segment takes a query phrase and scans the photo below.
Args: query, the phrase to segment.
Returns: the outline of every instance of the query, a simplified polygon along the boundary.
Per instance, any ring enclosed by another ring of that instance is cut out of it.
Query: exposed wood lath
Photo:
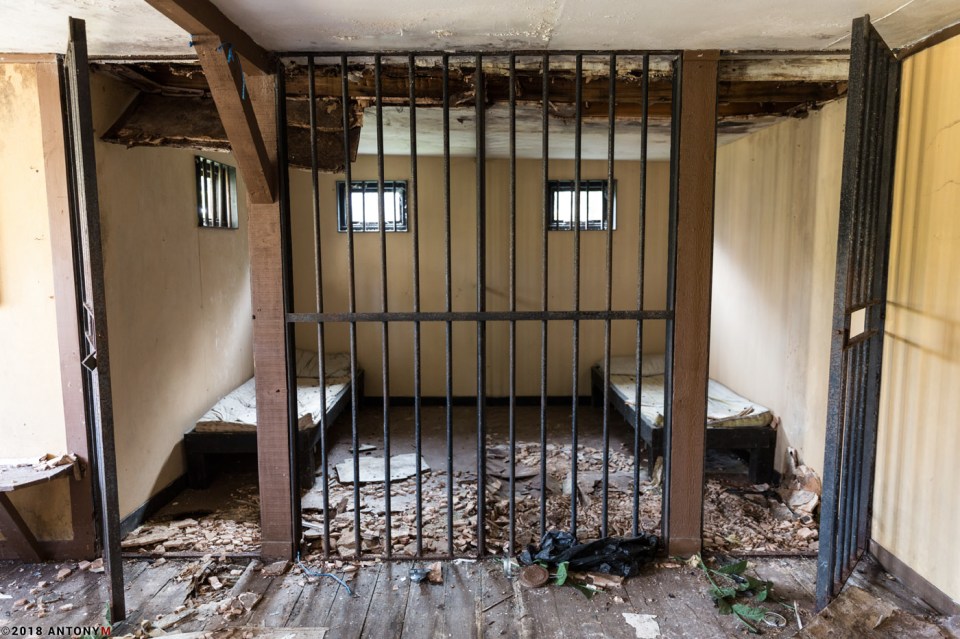
[[[722,58],[718,86],[718,128],[721,144],[787,117],[799,117],[846,93],[846,60],[832,54],[821,58]],[[195,64],[155,63],[123,64],[97,64],[96,70],[133,85],[143,92],[104,137],[107,141],[128,145],[176,146],[203,150],[230,150],[210,97],[210,91],[202,70]],[[340,67],[329,63],[315,67],[320,170],[342,172],[343,158]],[[308,80],[306,67],[292,62],[286,69],[290,164],[304,168],[310,166]],[[408,67],[387,56],[383,66],[383,104],[398,113],[385,112],[387,145],[409,140],[406,110],[409,106]],[[542,90],[538,59],[534,57],[517,64],[517,111],[531,116],[518,121],[518,148],[523,152],[525,132],[538,139],[530,143],[538,147]],[[372,141],[360,137],[364,110],[375,106],[373,70],[368,60],[356,58],[348,71],[352,101],[351,158],[368,151]],[[422,125],[420,135],[428,135],[440,116],[432,108],[442,103],[442,69],[438,58],[418,58],[416,100]],[[605,129],[608,112],[606,66],[593,63],[585,65],[582,112],[585,130]],[[669,137],[671,69],[659,61],[652,65],[650,91],[651,141],[656,146],[659,134],[666,142]],[[451,114],[457,129],[473,127],[459,112],[473,111],[475,62],[451,56],[450,82]],[[640,121],[642,85],[628,58],[621,58],[618,68],[616,117],[625,132]],[[551,66],[550,125],[562,133],[574,116],[574,70],[561,63]],[[497,113],[505,107],[510,90],[506,69],[495,56],[484,64],[485,98],[494,133]],[[472,133],[452,130],[453,155],[472,155]],[[420,153],[431,154],[429,140]],[[386,152],[403,152],[399,147]]]

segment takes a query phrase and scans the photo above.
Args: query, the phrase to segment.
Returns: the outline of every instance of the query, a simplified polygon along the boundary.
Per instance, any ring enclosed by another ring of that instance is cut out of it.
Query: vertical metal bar
[[[312,194],[315,249],[316,300],[318,313],[324,312],[321,226],[319,192],[315,75],[315,60],[312,54],[308,59],[308,87],[310,134]],[[330,556],[329,484],[326,433],[326,413],[325,336],[323,322],[317,322],[319,383],[322,390],[320,397],[321,405],[319,442],[322,474],[323,534],[323,551],[325,558]],[[346,196],[349,198],[349,189]]]
[[[442,54],[442,92],[443,128],[444,232],[445,310],[450,313],[452,309],[452,299],[451,210],[450,128],[449,61],[449,54]],[[452,557],[454,552],[453,537],[454,533],[453,522],[453,429],[452,406],[453,384],[452,341],[452,322],[448,320],[445,324],[446,411],[445,416],[447,455],[447,553]]]
[[[609,59],[608,118],[607,183],[606,211],[604,211],[606,226],[606,280],[605,284],[606,308],[608,314],[612,309],[612,278],[614,206],[614,170],[616,110],[617,56],[613,54]],[[604,365],[602,428],[603,449],[602,454],[602,478],[601,537],[608,537],[609,458],[610,435],[609,430],[609,395],[611,347],[611,322],[608,317],[604,323]]]
[[[666,325],[664,380],[663,471],[661,519],[662,537],[669,541],[670,537],[669,523],[670,515],[670,486],[673,413],[674,359],[674,342],[676,315],[676,276],[677,260],[676,256],[679,178],[679,151],[682,107],[681,88],[683,73],[683,55],[675,57],[672,91],[671,134],[671,169],[670,202],[668,214],[668,243],[666,305],[672,316]]]
[[[573,306],[575,311],[580,312],[580,247],[581,191],[582,168],[581,163],[582,141],[582,93],[583,89],[582,74],[583,55],[579,53],[576,57],[575,108],[575,164],[574,193],[575,191],[573,230]],[[571,518],[570,532],[575,536],[577,532],[578,470],[578,416],[579,394],[579,319],[572,319],[573,342],[572,347],[572,391],[571,434]]]
[[[859,514],[861,519],[859,528],[862,546],[866,546],[870,537],[879,409],[888,272],[893,181],[896,154],[899,104],[901,63],[895,59],[887,49],[883,51],[887,66],[883,80],[886,84],[885,93],[882,138],[884,145],[881,177],[879,182],[881,215],[875,240],[878,244],[871,286],[873,292],[871,296],[881,302],[868,311],[868,325],[877,332],[872,338],[869,366],[867,405],[868,425],[864,445],[864,480],[861,499],[863,506]]]
[[[549,294],[548,277],[549,273],[548,252],[548,226],[551,209],[551,197],[549,181],[549,101],[550,95],[549,70],[550,54],[544,54],[542,60],[542,137],[541,166],[543,189],[542,238],[541,251],[542,297],[542,309],[545,313],[549,307]],[[546,533],[547,481],[547,408],[548,322],[544,319],[541,323],[540,407],[540,491],[539,528],[541,537]]]
[[[642,108],[639,189],[638,267],[637,276],[637,309],[642,312],[644,308],[645,255],[647,184],[647,159],[649,92],[649,54],[644,54],[642,61],[641,93]],[[640,525],[639,517],[640,507],[640,450],[642,440],[639,413],[634,426],[633,452],[634,456],[632,532],[634,536],[639,535]],[[641,396],[643,343],[643,320],[637,320],[636,327],[635,398],[638,403]],[[652,445],[647,452],[652,458],[655,454]],[[650,459],[649,468],[653,468],[656,459]]]
[[[356,291],[354,229],[352,213],[352,185],[351,132],[349,115],[351,107],[349,96],[348,71],[348,58],[345,54],[341,58],[341,76],[345,193],[344,203],[348,241],[348,308],[351,313],[356,313]],[[352,321],[349,328],[351,395],[351,428],[353,472],[354,532],[355,556],[359,556],[362,550],[361,539],[360,512],[358,406],[357,369],[357,341],[356,322]]]
[[[411,185],[410,192],[410,222],[412,226],[413,258],[413,309],[416,313],[421,311],[419,237],[418,192],[417,118],[416,113],[416,77],[415,56],[410,55],[408,59],[409,73],[410,158]],[[416,556],[422,555],[423,503],[422,484],[422,472],[421,353],[421,326],[418,320],[414,325],[414,410],[416,473]]]
[[[477,309],[480,313],[486,310],[486,276],[485,261],[486,239],[485,118],[485,91],[482,64],[482,55],[476,55],[475,85],[476,151],[477,156],[476,165],[477,267]],[[485,425],[486,379],[485,371],[486,361],[486,323],[478,320],[477,327],[477,537],[478,556],[482,557],[486,554],[485,535],[486,493],[486,442]]]
[[[845,555],[848,513],[849,507],[850,452],[851,425],[854,401],[850,399],[856,392],[856,387],[850,387],[853,380],[855,352],[846,349],[844,359],[844,394],[845,400],[842,406],[843,414],[840,426],[840,439],[839,444],[841,451],[840,479],[838,509],[838,519],[839,525],[835,539],[836,543],[836,558],[833,577],[835,582],[840,583],[846,562]]]
[[[378,216],[381,281],[381,309],[385,314],[388,310],[388,274],[386,240],[384,186],[384,171],[383,107],[382,92],[382,56],[378,54],[374,57],[375,71],[375,89],[376,111]],[[390,459],[391,453],[390,426],[390,415],[389,338],[389,322],[383,320],[381,327],[382,356],[381,360],[382,370],[384,465],[384,505],[385,509],[384,556],[389,558],[392,554],[392,531]]]
[[[858,271],[859,289],[861,293],[858,302],[867,303],[873,298],[870,286],[872,281],[873,263],[875,252],[875,236],[879,214],[879,186],[881,159],[883,148],[883,141],[869,145],[867,160],[868,170],[864,211],[865,220],[862,233],[862,254]],[[880,82],[878,78],[883,74],[885,65],[881,53],[882,43],[877,36],[871,39],[871,73],[870,77],[871,87],[866,126],[873,132],[881,132],[882,104],[886,92],[877,89]],[[869,328],[864,311],[864,329]]]
[[[510,174],[509,195],[510,236],[509,243],[509,308],[511,312],[516,312],[516,187],[517,183],[516,176],[516,56],[512,53],[509,58],[509,170]],[[509,478],[508,557],[515,555],[516,519],[516,479],[515,475],[516,457],[516,322],[512,319],[509,324],[509,414],[508,418],[509,440]]]

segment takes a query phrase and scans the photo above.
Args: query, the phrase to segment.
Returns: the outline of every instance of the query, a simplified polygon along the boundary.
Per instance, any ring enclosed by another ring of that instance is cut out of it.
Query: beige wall
[[[125,147],[98,142],[96,147],[103,232],[121,517],[126,515],[185,471],[181,445],[183,433],[222,395],[252,375],[252,331],[246,217],[242,183],[238,187],[241,226],[238,230],[198,229],[193,152],[185,150]],[[97,135],[104,133],[133,96],[129,88],[95,74],[92,89]],[[233,164],[231,156],[209,156]]]
[[[742,394],[769,407],[781,421],[777,461],[781,469],[786,445],[795,446],[811,468],[822,468],[839,199],[844,124],[846,100],[840,100],[803,119],[785,121],[718,149],[710,375]]]
[[[517,171],[517,294],[519,310],[539,310],[541,302],[541,242],[542,190],[540,161],[519,160]],[[475,162],[471,157],[452,160],[452,200],[453,310],[476,310],[476,245]],[[444,219],[441,158],[425,157],[419,163],[421,274],[422,310],[444,311]],[[505,160],[487,161],[487,310],[509,310],[509,163]],[[636,308],[639,189],[637,162],[617,162],[617,224],[614,233],[614,308]],[[665,302],[666,227],[669,174],[667,163],[650,163],[648,189],[646,307],[661,310]],[[337,233],[335,182],[343,176],[321,175],[320,182],[325,311],[347,311],[347,233]],[[294,214],[295,297],[297,310],[309,312],[316,310],[310,173],[296,170],[291,175],[291,197]],[[387,234],[389,310],[412,310],[412,232]],[[605,232],[581,232],[581,308],[601,310],[605,307]],[[573,309],[573,232],[549,233],[550,309]],[[355,234],[358,311],[380,311],[379,234]],[[548,391],[553,396],[572,392],[572,323],[552,323],[550,329]],[[540,322],[518,323],[517,392],[522,395],[539,395]],[[413,396],[413,325],[398,325],[390,328],[391,395]],[[445,393],[444,326],[439,323],[422,325],[423,393],[439,397]],[[454,394],[476,394],[476,324],[454,324]],[[504,323],[488,323],[488,394],[508,395],[508,326]],[[358,326],[359,361],[367,376],[367,394],[382,394],[380,325]],[[603,322],[581,322],[580,393],[589,394],[589,369],[603,354]],[[612,353],[633,354],[636,325],[630,322],[614,322]],[[644,330],[649,352],[663,351],[663,322],[648,322]],[[327,352],[349,350],[346,326],[328,327]],[[409,179],[409,159],[387,157],[385,179]],[[353,179],[376,179],[375,157],[361,157],[354,166]],[[606,178],[606,162],[583,162],[583,178]],[[299,346],[316,347],[316,328],[305,324],[297,332]],[[551,178],[572,178],[573,162],[552,162]]]
[[[45,453],[67,453],[61,391],[52,266],[36,67],[32,64],[0,64],[0,181],[0,458],[37,457]],[[16,492],[12,498],[26,521],[41,539],[70,539],[71,523],[67,480],[60,480],[51,485]]]
[[[894,198],[888,311],[887,315],[873,535],[878,542],[951,597],[960,601],[960,553],[956,544],[960,513],[956,489],[960,482],[960,430],[956,427],[960,408],[960,180],[960,45],[960,38],[954,38],[906,60],[902,86],[900,132]]]

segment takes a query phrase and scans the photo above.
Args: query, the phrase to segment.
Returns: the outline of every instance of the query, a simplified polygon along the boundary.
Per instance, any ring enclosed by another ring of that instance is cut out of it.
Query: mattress
[[[767,408],[739,395],[716,380],[710,379],[708,386],[707,427],[716,428],[729,428],[767,426],[771,424],[773,418],[772,414]],[[641,382],[639,412],[644,419],[655,427],[663,427],[664,398],[665,394],[663,374],[642,375]],[[612,389],[627,405],[636,408],[636,377],[632,374],[623,374],[623,369],[618,370],[615,366],[611,366],[610,384]],[[602,366],[598,364],[595,369],[602,374]]]
[[[349,370],[349,355],[341,353],[329,354],[325,357],[326,385],[320,386],[318,376],[318,359],[316,353],[311,354],[306,351],[297,351],[297,389],[298,427],[301,431],[318,425],[323,411],[324,399],[327,411],[349,392],[350,381]],[[255,378],[251,378],[222,398],[198,420],[195,429],[197,433],[236,432],[255,432],[257,423],[256,406]]]

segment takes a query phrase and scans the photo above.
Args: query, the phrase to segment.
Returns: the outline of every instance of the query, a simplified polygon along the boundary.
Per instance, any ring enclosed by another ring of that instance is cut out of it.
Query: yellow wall
[[[245,201],[242,183],[238,185],[240,224],[239,230],[202,229],[197,226],[194,153],[188,150],[123,147],[98,141],[96,148],[103,232],[121,517],[126,515],[185,471],[181,445],[183,435],[217,399],[252,375],[252,331]],[[97,136],[103,134],[134,95],[129,88],[95,74],[92,89]],[[233,164],[231,156],[216,154],[209,156]]]
[[[777,463],[781,469],[786,445],[795,446],[810,467],[822,468],[840,183],[846,100],[840,100],[801,120],[787,120],[717,149],[716,216],[710,375],[743,395],[769,407],[780,420]]]
[[[517,294],[519,310],[541,309],[541,243],[542,189],[540,161],[519,160],[517,184]],[[476,310],[476,246],[475,161],[471,158],[452,159],[452,200],[453,310]],[[444,311],[444,219],[441,158],[423,157],[419,163],[421,274],[422,311]],[[487,310],[509,310],[509,163],[503,159],[487,161]],[[639,162],[617,162],[617,224],[614,233],[614,308],[636,309],[639,190]],[[669,167],[665,162],[650,163],[648,193],[646,307],[661,310],[665,304],[666,224],[668,201]],[[335,182],[343,176],[320,175],[325,311],[347,311],[347,233],[337,233]],[[291,198],[294,215],[295,296],[297,310],[311,312],[316,309],[310,172],[292,171]],[[389,310],[413,310],[412,265],[413,233],[387,233]],[[605,232],[581,232],[581,308],[600,310],[605,307]],[[550,309],[573,309],[573,232],[549,233]],[[358,311],[380,311],[380,271],[379,234],[355,234]],[[572,324],[553,322],[550,327],[549,394],[569,395],[572,385]],[[539,395],[540,322],[518,323],[517,392],[522,395]],[[401,325],[390,328],[391,395],[413,396],[413,325]],[[423,394],[441,396],[445,393],[444,326],[438,323],[422,325]],[[469,395],[476,393],[476,324],[454,324],[454,394]],[[488,323],[488,395],[508,395],[508,329],[505,323]],[[382,394],[380,325],[360,325],[358,329],[359,361],[367,376],[367,394]],[[589,394],[589,368],[603,356],[603,322],[581,322],[580,394]],[[614,322],[612,354],[633,354],[636,323]],[[648,352],[663,352],[663,322],[648,322],[644,329]],[[400,157],[387,157],[385,179],[409,179],[409,159]],[[349,350],[346,326],[328,327],[327,352]],[[376,158],[362,156],[354,166],[353,179],[376,179]],[[606,162],[583,162],[583,179],[606,177]],[[551,179],[573,178],[573,162],[551,162]],[[299,346],[316,347],[316,328],[305,324],[297,332]]]
[[[38,457],[43,454],[67,452],[61,391],[52,266],[36,67],[32,64],[0,64],[0,181],[0,458]],[[67,480],[59,480],[50,485],[17,492],[11,497],[28,524],[41,539],[70,539],[71,523]]]
[[[960,601],[960,554],[956,542],[960,518],[956,488],[960,483],[960,430],[956,427],[960,408],[960,218],[960,87],[960,38],[955,38],[907,59],[904,66],[891,247],[891,264],[881,400],[881,414],[873,533],[875,540],[952,598]]]

